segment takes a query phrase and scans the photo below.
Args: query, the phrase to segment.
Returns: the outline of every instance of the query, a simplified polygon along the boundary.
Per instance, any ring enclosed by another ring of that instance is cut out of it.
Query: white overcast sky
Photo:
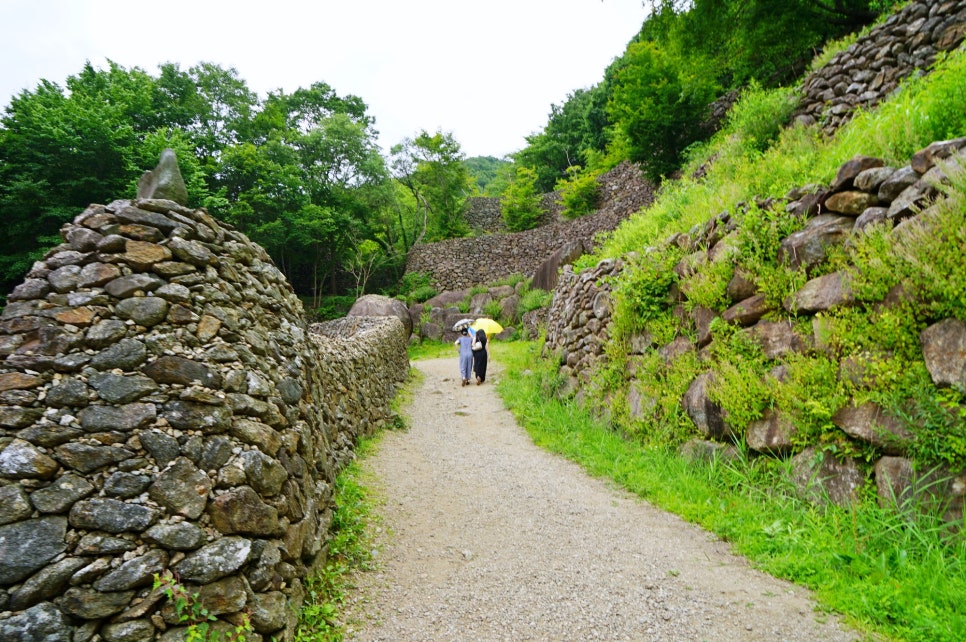
[[[4,107],[23,89],[33,90],[42,78],[63,86],[67,77],[80,72],[86,60],[104,70],[108,58],[128,69],[136,66],[157,77],[159,63],[176,62],[185,70],[202,60],[235,70],[260,97],[277,88],[289,92],[322,80],[340,95],[356,94],[368,105],[384,150],[421,130],[452,132],[467,156],[503,156],[525,147],[524,137],[544,128],[552,104],[562,104],[568,93],[597,84],[611,61],[622,54],[647,14],[641,0],[489,0],[481,3],[462,0],[275,0],[256,2],[237,0],[0,0],[0,106]]]

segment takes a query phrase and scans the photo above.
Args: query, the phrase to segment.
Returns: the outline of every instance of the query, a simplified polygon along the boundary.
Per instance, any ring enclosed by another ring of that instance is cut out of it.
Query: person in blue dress
[[[469,384],[472,375],[473,357],[472,345],[474,340],[466,328],[460,329],[460,335],[455,343],[459,350],[459,365],[462,381],[461,385],[465,386]]]

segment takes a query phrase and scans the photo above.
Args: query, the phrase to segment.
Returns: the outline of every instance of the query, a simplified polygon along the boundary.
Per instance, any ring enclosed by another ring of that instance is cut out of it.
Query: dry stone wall
[[[889,96],[904,78],[926,69],[935,61],[937,54],[957,48],[966,36],[966,0],[921,0],[909,4],[844,51],[837,54],[823,67],[807,77],[801,88],[802,101],[795,118],[806,124],[820,123],[827,133],[832,133],[851,118],[856,109],[873,107]]]
[[[580,242],[582,247],[592,248],[597,233],[615,229],[618,224],[653,200],[654,188],[642,178],[640,168],[626,162],[599,177],[601,207],[597,212],[574,220],[563,220],[554,194],[544,196],[543,206],[548,223],[532,230],[516,233],[498,233],[414,246],[408,253],[406,271],[429,274],[434,285],[440,291],[465,290],[482,283],[491,283],[517,273],[532,277],[548,257],[568,245]]]
[[[770,410],[749,425],[734,425],[708,392],[714,383],[712,324],[716,318],[739,328],[775,364],[771,375],[781,381],[786,361],[802,354],[820,353],[839,362],[839,376],[862,382],[878,355],[889,355],[887,348],[860,353],[839,353],[828,341],[827,311],[857,304],[848,269],[812,277],[775,311],[750,277],[738,271],[726,289],[732,305],[720,311],[687,304],[688,281],[708,265],[733,257],[736,222],[725,212],[688,234],[675,234],[665,242],[683,249],[685,256],[674,268],[677,280],[666,302],[680,326],[675,339],[659,345],[650,334],[629,336],[625,387],[611,394],[623,395],[632,421],[653,415],[658,401],[649,397],[636,382],[636,369],[643,356],[657,353],[666,365],[689,353],[697,356],[704,369],[679,401],[704,442],[690,444],[691,451],[706,454],[738,441],[761,455],[787,456],[797,450],[795,419]],[[907,167],[887,167],[881,159],[858,156],[841,166],[832,185],[792,191],[783,203],[759,203],[759,207],[778,207],[807,221],[803,229],[782,240],[777,259],[810,274],[826,261],[829,246],[846,244],[853,235],[872,225],[889,226],[893,244],[902,245],[914,234],[933,239],[943,234],[934,221],[941,186],[950,171],[966,171],[966,138],[937,142],[916,153]],[[563,393],[578,393],[603,359],[611,328],[613,283],[629,265],[639,261],[646,252],[606,261],[579,273],[565,267],[549,310],[544,354],[560,359],[560,371],[568,382]],[[916,428],[873,402],[853,400],[840,407],[831,420],[846,437],[880,453],[873,473],[883,504],[919,491],[940,496],[951,521],[961,523],[966,495],[966,471],[944,469],[924,476],[916,472],[907,452]],[[841,504],[849,502],[866,479],[862,462],[851,458],[837,459],[811,447],[794,456],[795,479],[807,497],[827,496]],[[922,357],[935,386],[966,390],[966,322],[950,317],[935,320],[914,340],[922,346]],[[916,300],[900,285],[879,301],[862,303],[874,309],[927,304]],[[810,321],[812,333],[801,334],[802,321]]]
[[[294,620],[304,597],[303,579],[325,559],[335,475],[352,454],[356,439],[392,422],[390,400],[408,372],[407,332],[398,318],[352,318],[308,328],[299,299],[263,249],[226,224],[170,200],[147,198],[91,206],[61,231],[65,242],[34,265],[0,317],[0,640],[88,641],[183,640],[188,633],[153,578],[166,577],[200,596],[221,631],[249,622],[248,640],[292,639]]]

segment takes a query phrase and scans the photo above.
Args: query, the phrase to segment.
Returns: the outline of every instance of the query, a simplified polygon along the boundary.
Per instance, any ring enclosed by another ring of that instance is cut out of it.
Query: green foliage
[[[556,188],[559,192],[564,207],[563,212],[564,217],[570,219],[576,218],[590,213],[596,209],[599,197],[599,185],[597,181],[597,174],[593,172],[583,172],[579,166],[572,166],[567,168],[568,179],[564,181],[558,181]]]
[[[675,245],[658,251],[651,251],[629,259],[619,279],[614,283],[613,290],[615,301],[613,319],[616,337],[626,337],[634,332],[644,329],[647,323],[664,317],[667,312],[671,286],[678,281],[673,267],[681,257],[681,252]]]
[[[726,125],[730,131],[742,138],[747,148],[751,150],[764,151],[777,139],[782,129],[787,123],[798,103],[798,97],[793,89],[777,89],[766,91],[755,80],[742,91],[737,105],[728,113]]]
[[[589,166],[592,156],[602,154],[606,148],[608,136],[606,131],[610,124],[606,110],[609,92],[606,81],[589,89],[580,89],[569,95],[562,105],[552,105],[547,125],[542,132],[526,137],[528,145],[513,156],[517,166],[525,166],[535,172],[535,187],[540,192],[551,192],[559,179],[565,176],[568,167],[575,165]]]
[[[642,163],[649,178],[656,181],[678,169],[685,148],[702,137],[702,122],[708,105],[714,98],[718,89],[713,74],[707,72],[698,61],[682,59],[652,42],[645,41],[631,44],[613,72],[613,91],[607,106],[609,118],[626,138],[630,146],[630,160]]]
[[[425,225],[422,231],[427,241],[434,241],[463,236],[470,231],[463,217],[463,209],[469,190],[469,178],[460,146],[451,133],[436,132],[432,135],[423,130],[414,138],[409,138],[391,148],[392,166],[395,178],[411,192],[417,215],[421,213]]]
[[[178,581],[169,569],[160,574],[154,574],[153,588],[156,592],[159,588],[173,607],[178,624],[186,627],[185,642],[245,642],[247,635],[253,632],[246,613],[242,615],[242,620],[240,624],[217,627],[218,618],[209,612],[199,598],[199,593],[190,593],[187,588]]]
[[[507,187],[501,198],[501,210],[504,221],[509,231],[516,232],[527,230],[536,227],[543,213],[541,207],[541,196],[537,193],[535,185],[537,173],[528,167],[518,166],[513,179]]]
[[[483,311],[485,316],[496,320],[502,320],[502,309],[501,302],[497,300],[491,300],[485,304]]]
[[[739,430],[762,418],[763,412],[773,404],[773,393],[766,377],[770,365],[763,352],[760,344],[740,328],[727,324],[718,317],[712,324],[713,340],[711,344],[714,376],[708,391],[709,397],[721,407],[729,424]]]
[[[511,180],[513,173],[513,162],[506,159],[498,159],[491,156],[466,158],[463,162],[469,177],[479,194],[486,197],[499,197],[504,191]]]
[[[694,436],[695,430],[694,425],[686,413],[680,400],[702,368],[696,352],[688,352],[668,362],[654,349],[639,357],[635,357],[637,374],[629,385],[637,387],[642,399],[642,415],[636,420],[629,420],[627,431],[638,438],[645,445],[660,447],[679,444]]]
[[[553,293],[537,288],[528,289],[522,294],[518,308],[521,316],[532,310],[549,307],[552,301]]]
[[[368,529],[374,518],[372,514],[374,501],[362,481],[362,472],[357,461],[353,461],[341,471],[336,479],[334,493],[335,508],[328,536],[328,559],[318,574],[305,578],[306,600],[300,613],[295,636],[295,642],[340,642],[344,637],[344,622],[340,616],[340,610],[352,585],[352,573],[372,568],[372,544],[374,529]],[[373,446],[372,440],[365,440],[356,446],[356,455],[363,458]]]
[[[554,360],[537,360],[538,345],[521,342],[498,346],[506,372],[497,389],[536,444],[574,460],[593,475],[609,479],[651,503],[698,524],[731,543],[740,554],[748,556],[758,568],[811,589],[822,607],[845,614],[862,638],[955,641],[966,626],[960,605],[966,598],[966,539],[952,536],[941,520],[941,509],[923,513],[918,506],[880,508],[874,498],[865,499],[848,509],[830,506],[820,510],[795,495],[788,481],[787,463],[767,458],[716,459],[702,463],[681,458],[675,449],[634,440],[593,417],[574,402],[555,398],[560,382]]]
[[[315,310],[315,314],[318,319],[323,321],[336,319],[344,317],[348,312],[356,301],[356,297],[349,295],[343,296],[327,296],[320,298],[318,307]]]

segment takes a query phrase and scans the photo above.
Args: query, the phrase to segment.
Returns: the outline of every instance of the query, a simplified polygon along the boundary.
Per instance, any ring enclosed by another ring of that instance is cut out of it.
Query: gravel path
[[[816,611],[804,589],[754,570],[725,543],[709,533],[584,473],[576,464],[536,447],[502,404],[489,379],[483,386],[460,387],[456,357],[414,362],[426,377],[409,410],[410,430],[384,433],[378,450],[361,463],[371,479],[367,484],[383,502],[378,570],[360,574],[348,608],[348,641],[484,641],[693,640],[698,641],[857,640],[831,617]],[[499,377],[499,364],[491,364],[491,380]]]

